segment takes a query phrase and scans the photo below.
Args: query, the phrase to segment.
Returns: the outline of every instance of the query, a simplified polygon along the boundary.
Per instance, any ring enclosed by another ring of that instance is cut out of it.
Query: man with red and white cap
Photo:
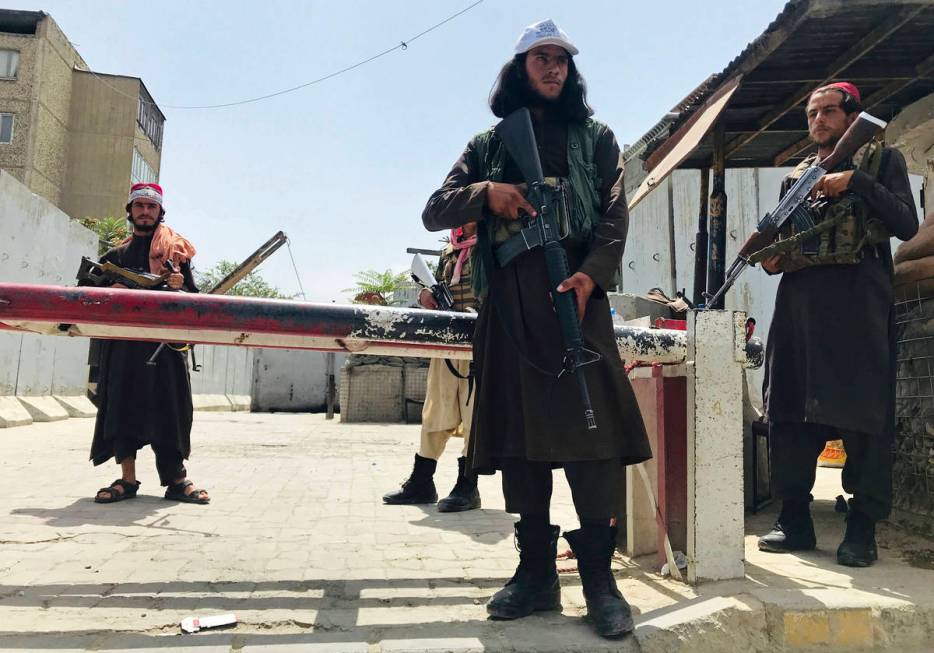
[[[153,449],[161,485],[167,486],[165,499],[204,504],[209,502],[207,491],[196,489],[189,479],[183,461],[191,455],[190,435],[193,411],[186,348],[170,345],[162,348],[153,365],[147,364],[159,346],[157,342],[109,340],[100,344],[100,372],[96,402],[98,410],[90,458],[96,466],[114,457],[122,470],[121,476],[109,486],[98,491],[95,502],[111,503],[134,498],[141,484],[136,477],[136,451],[149,444]],[[127,218],[133,229],[132,236],[103,255],[102,260],[131,270],[162,275],[172,269],[165,280],[170,289],[198,292],[190,268],[195,249],[190,242],[164,224],[165,213],[162,187],[151,182],[132,185],[126,206]]]
[[[906,241],[917,232],[918,222],[904,158],[899,152],[874,141],[846,163],[822,177],[815,188],[811,211],[819,224],[833,220],[833,226],[817,235],[802,236],[793,250],[762,262],[770,274],[782,274],[767,343],[764,388],[764,401],[770,432],[773,495],[782,500],[781,512],[771,532],[758,539],[759,549],[775,553],[816,549],[816,537],[809,509],[817,459],[828,440],[842,439],[848,456],[842,474],[844,489],[851,494],[844,538],[837,550],[837,562],[849,566],[868,566],[876,560],[875,523],[889,515],[892,502],[892,445],[894,433],[894,390],[893,265],[889,241],[891,235]],[[849,82],[837,82],[813,90],[805,107],[810,137],[818,151],[804,160],[785,180],[780,192],[785,193],[808,166],[828,155],[861,110],[859,89]],[[784,236],[793,236],[797,229],[791,224]]]
[[[522,618],[536,611],[561,609],[561,590],[555,562],[560,527],[549,520],[554,468],[562,468],[570,486],[580,527],[563,534],[576,555],[590,622],[601,636],[618,637],[633,630],[632,610],[619,591],[610,567],[617,534],[614,519],[624,467],[652,457],[644,425],[617,349],[606,291],[613,283],[626,240],[628,216],[623,179],[623,162],[615,136],[608,126],[591,118],[584,81],[573,61],[579,50],[552,20],[543,20],[524,29],[490,96],[490,109],[499,119],[525,107],[530,112],[544,175],[557,187],[571,189],[567,212],[568,236],[562,240],[572,274],[555,288],[549,284],[544,251],[524,240],[520,217],[537,215],[525,196],[524,178],[494,130],[487,129],[473,137],[439,189],[432,194],[422,215],[425,227],[435,232],[477,221],[478,242],[473,257],[473,287],[482,301],[474,332],[475,399],[468,458],[472,471],[487,474],[500,470],[507,512],[520,514],[514,529],[520,554],[516,574],[487,604],[488,615],[500,619]],[[574,375],[563,373],[564,345],[551,294],[570,291],[576,299],[584,341],[596,360],[578,370],[587,377],[598,428],[587,430]]]

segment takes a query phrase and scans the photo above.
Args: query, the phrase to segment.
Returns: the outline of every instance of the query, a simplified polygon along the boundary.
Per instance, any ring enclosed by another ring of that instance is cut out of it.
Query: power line
[[[485,1],[477,0],[471,4],[434,25],[392,47],[346,67],[318,78],[295,86],[271,93],[246,99],[225,103],[205,105],[172,105],[168,104],[160,105],[123,92],[112,85],[92,70],[85,71],[93,75],[103,84],[119,95],[161,108],[183,110],[202,110],[226,108],[257,102],[294,92],[339,76],[398,50],[406,50],[409,44],[469,11]]]

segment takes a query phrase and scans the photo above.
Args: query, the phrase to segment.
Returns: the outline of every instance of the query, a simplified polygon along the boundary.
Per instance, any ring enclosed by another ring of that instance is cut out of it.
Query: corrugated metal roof
[[[888,121],[904,107],[934,90],[934,0],[790,0],[769,26],[720,72],[710,76],[673,109],[679,115],[660,129],[658,123],[642,138],[640,156],[651,163],[651,154],[687,122],[716,90],[738,74],[744,74],[742,84],[723,113],[728,147],[727,166],[736,167],[792,165],[807,155],[807,128],[803,108],[807,91],[830,79],[846,79],[859,85],[867,110]],[[709,134],[680,167],[706,167],[713,150]]]

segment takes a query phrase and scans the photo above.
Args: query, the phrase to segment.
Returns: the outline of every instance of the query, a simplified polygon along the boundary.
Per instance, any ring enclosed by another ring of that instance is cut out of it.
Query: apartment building
[[[74,218],[123,215],[128,185],[138,181],[159,181],[164,117],[140,78],[93,72],[50,15],[40,11],[0,10],[0,167]]]

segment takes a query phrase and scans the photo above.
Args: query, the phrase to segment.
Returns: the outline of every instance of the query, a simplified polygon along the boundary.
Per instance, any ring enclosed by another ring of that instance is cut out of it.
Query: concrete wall
[[[689,297],[693,295],[694,259],[693,245],[697,228],[700,199],[700,172],[696,170],[677,170],[632,211],[629,233],[623,261],[622,292],[643,294],[653,287],[660,287],[669,294],[685,288]],[[727,266],[734,259],[739,248],[755,227],[760,217],[773,208],[778,201],[780,182],[791,168],[766,168],[762,169],[729,169],[726,174],[727,214]],[[724,299],[726,309],[745,311],[757,320],[757,334],[765,340],[771,320],[779,277],[766,275],[758,268],[746,270]],[[764,372],[760,369],[747,371],[746,377],[751,400],[761,407],[761,386]],[[912,174],[911,180],[920,216],[920,191],[922,178]]]
[[[114,76],[101,76],[81,71],[73,71],[74,88],[70,113],[72,145],[68,160],[69,181],[62,205],[63,210],[75,217],[103,217],[124,215],[132,165],[132,154],[137,131],[138,79]],[[159,171],[158,162],[149,161],[155,171]]]
[[[252,410],[261,412],[276,411],[301,411],[320,412],[326,409],[327,378],[326,371],[326,353],[301,350],[277,349],[258,349],[253,351],[252,386]],[[347,354],[335,354],[335,384],[339,387],[342,371]]]
[[[48,201],[36,195],[5,171],[0,172],[0,278],[7,282],[58,284],[72,284],[81,256],[95,256],[97,252],[97,236],[75,222]],[[51,338],[35,335],[0,332],[0,395],[34,396],[55,394],[84,395],[87,379],[87,355],[88,343],[87,339]]]

